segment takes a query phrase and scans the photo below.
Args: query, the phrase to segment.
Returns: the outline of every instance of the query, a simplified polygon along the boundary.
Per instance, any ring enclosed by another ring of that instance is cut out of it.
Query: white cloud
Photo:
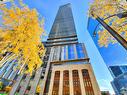
[[[108,91],[112,94],[114,94],[114,92],[112,88],[111,89],[111,84],[109,83],[110,82],[104,79],[101,79],[99,80],[98,81],[100,85],[100,90],[103,91]]]

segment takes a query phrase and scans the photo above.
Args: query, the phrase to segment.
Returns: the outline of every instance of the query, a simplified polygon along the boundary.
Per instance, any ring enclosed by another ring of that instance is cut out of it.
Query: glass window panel
[[[69,45],[68,48],[68,59],[73,60],[71,59],[75,59],[74,46],[75,45]]]
[[[65,60],[64,59],[65,52],[63,51],[65,51],[63,46],[62,48],[61,51],[62,49],[61,56],[61,60]]]
[[[64,49],[64,60],[68,59],[67,58],[67,46],[65,46]]]
[[[84,58],[85,56],[83,49],[82,44],[78,44],[76,45],[77,55],[79,59],[81,58]]]

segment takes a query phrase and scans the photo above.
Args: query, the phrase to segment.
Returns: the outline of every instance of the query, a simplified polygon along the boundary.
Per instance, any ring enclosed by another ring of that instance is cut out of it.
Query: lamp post
[[[10,1],[11,0],[0,0],[0,4],[4,4]]]
[[[96,15],[96,19],[109,33],[122,45],[127,51],[127,41],[120,35],[111,27],[106,23],[105,22],[105,21],[100,18],[100,17]],[[121,14],[116,14],[114,15],[113,15],[109,17],[108,18],[112,17],[118,15],[116,16],[121,16],[121,18],[122,18]],[[91,15],[94,17],[94,14]],[[96,35],[95,31],[94,34],[95,35]],[[125,15],[124,14],[124,16],[125,16]]]

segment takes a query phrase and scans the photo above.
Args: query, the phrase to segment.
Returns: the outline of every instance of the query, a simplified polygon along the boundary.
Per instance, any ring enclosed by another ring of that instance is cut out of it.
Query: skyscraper
[[[113,87],[116,94],[117,95],[122,95],[120,94],[126,95],[127,94],[127,70],[127,65],[124,65],[120,66],[109,66],[109,69],[114,79],[111,83]],[[126,94],[124,94],[123,93],[124,90],[124,93],[126,93]]]
[[[27,94],[30,95],[101,95],[100,89],[99,88],[95,77],[90,62],[89,64],[89,59],[84,45],[83,43],[79,43],[78,40],[77,36],[74,22],[70,4],[65,4],[67,5],[60,6],[56,17],[48,37],[47,41],[44,43],[46,48],[46,53],[43,59],[43,63],[41,67],[36,70],[38,71],[33,71],[32,77],[28,74],[24,74],[18,75],[18,71],[11,75],[10,75],[12,71],[10,69],[12,66],[9,68],[10,73],[7,72],[11,78],[13,75],[14,82],[9,82],[8,85],[13,87],[12,88],[10,92],[10,95],[16,95],[14,94],[23,95]]]
[[[83,95],[87,94],[94,95],[100,95],[100,93],[95,77],[93,73],[92,68],[89,62],[89,60],[84,44],[78,42],[76,31],[73,18],[70,4],[68,4],[60,7],[49,35],[49,37],[46,43],[46,47],[50,48],[52,53],[50,57],[51,59],[50,66],[50,71],[51,71],[48,75],[48,77],[52,79],[48,79],[47,80],[46,85],[44,90],[44,94],[53,95],[71,95],[69,94],[75,95],[79,95],[83,94]]]

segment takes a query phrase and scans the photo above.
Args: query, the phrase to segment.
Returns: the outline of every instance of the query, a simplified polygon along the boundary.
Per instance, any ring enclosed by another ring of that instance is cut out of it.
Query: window
[[[21,88],[21,86],[19,86],[17,90],[17,92],[19,92]]]
[[[26,74],[24,74],[22,79],[25,79],[26,78]]]
[[[77,44],[76,47],[77,55],[79,59],[86,57],[85,56],[85,55],[82,44]]]
[[[30,90],[31,88],[31,86],[29,86],[28,85],[27,90]]]
[[[69,86],[69,70],[68,72],[67,70],[63,72],[63,95],[70,95]]]
[[[71,59],[75,59],[74,46],[75,45],[69,45],[68,48],[68,59],[73,60]]]
[[[85,89],[86,95],[94,95],[94,93],[91,81],[89,75],[88,70],[84,69],[82,71],[83,78]]]
[[[33,80],[35,76],[35,74],[37,73],[33,72],[31,78],[31,80]]]
[[[74,91],[74,95],[81,95],[80,80],[79,79],[78,70],[74,70],[72,71],[73,79],[73,83]]]
[[[67,46],[65,46],[64,49],[64,60],[68,59],[67,58]]]
[[[58,58],[59,52],[58,54],[59,48],[57,47],[54,48],[53,61],[58,61],[60,59]]]
[[[44,79],[44,75],[41,75],[41,79]]]
[[[56,71],[55,74],[53,87],[52,95],[58,95],[59,93],[59,87],[60,75],[60,71]]]

